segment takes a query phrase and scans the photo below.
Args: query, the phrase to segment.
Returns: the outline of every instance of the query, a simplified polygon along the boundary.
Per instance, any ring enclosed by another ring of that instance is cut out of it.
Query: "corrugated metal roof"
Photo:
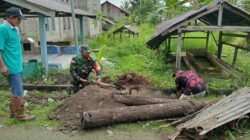
[[[163,22],[157,26],[157,32],[147,43],[148,47],[152,49],[156,49],[165,39],[171,35],[173,35],[177,34],[178,27],[179,28],[188,25],[188,22],[198,19],[206,24],[211,25],[217,25],[218,13],[219,9],[219,5],[223,5],[223,14],[222,25],[225,26],[249,26],[250,24],[250,14],[247,12],[225,1],[221,0],[215,0],[215,1],[211,3],[208,5],[204,6],[198,10],[192,10],[185,13],[172,19]]]
[[[121,30],[127,29],[129,31],[135,33],[133,34],[138,34],[139,32],[137,29],[130,25],[125,25],[119,28],[112,32],[115,33],[123,31]]]
[[[245,87],[232,93],[232,94],[225,98],[208,108],[203,110],[192,119],[184,123],[177,126],[177,130],[189,129],[193,129],[200,130],[198,134],[203,135],[214,129],[227,123],[233,120],[240,118],[245,115],[249,113],[250,113],[250,89],[249,87]]]
[[[6,9],[12,6],[16,6],[22,8],[24,12],[22,13],[29,14],[40,13],[41,11],[41,9],[46,12],[50,11],[50,10],[55,12],[55,16],[70,16],[71,14],[71,6],[67,4],[61,3],[55,1],[49,0],[0,0],[1,5],[0,8],[0,12],[4,13],[5,9]],[[75,9],[75,12],[76,16],[85,16],[93,18],[95,17],[95,15],[80,9]],[[48,16],[52,16],[50,15],[45,15]],[[28,7],[29,6],[31,7]]]

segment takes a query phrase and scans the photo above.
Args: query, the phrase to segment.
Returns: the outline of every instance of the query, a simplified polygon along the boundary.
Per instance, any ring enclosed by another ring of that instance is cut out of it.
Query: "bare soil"
[[[87,111],[94,110],[102,108],[106,108],[119,107],[125,106],[125,105],[118,103],[114,102],[112,99],[112,94],[116,92],[115,89],[107,89],[91,86],[87,86],[87,87],[79,91],[79,92],[72,96],[66,99],[64,103],[59,106],[50,113],[49,116],[50,119],[59,120],[65,129],[73,129],[71,130],[79,129],[81,128],[81,124],[80,120],[82,112]]]
[[[30,91],[27,95],[27,96],[24,97],[26,101],[32,105],[40,105],[44,106],[48,105],[50,101],[52,102],[57,101],[61,101],[67,97],[67,96],[63,94],[58,92],[54,92],[46,94],[42,94],[38,92],[34,91]],[[52,100],[54,101],[51,101]]]
[[[141,87],[151,87],[152,85],[150,81],[144,77],[139,75],[135,73],[128,73],[118,76],[116,84],[122,85],[128,87],[136,87],[134,86]]]

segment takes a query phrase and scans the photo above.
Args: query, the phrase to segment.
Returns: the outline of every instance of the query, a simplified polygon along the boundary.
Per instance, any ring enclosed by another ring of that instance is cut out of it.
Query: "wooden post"
[[[122,41],[122,32],[120,32],[120,41]]]
[[[209,38],[210,33],[211,32],[207,31],[206,42],[205,46],[206,52],[208,50]]]
[[[222,36],[222,31],[220,31],[219,34],[218,47],[217,58],[220,59],[221,59],[222,49],[223,45],[222,40],[223,34]]]
[[[223,33],[221,30],[219,33],[218,47],[217,58],[220,59],[221,59],[222,49],[223,44],[222,41]],[[219,10],[218,15],[218,20],[217,24],[218,26],[222,26],[223,9],[222,2],[223,1],[221,1]]]
[[[234,68],[236,61],[238,52],[238,48],[236,46],[234,53],[233,62],[232,60],[232,65]]]
[[[178,38],[177,42],[176,57],[176,68],[181,68],[181,55],[182,41],[182,31],[180,30],[178,30]]]
[[[171,47],[171,34],[168,41],[168,45],[170,49]]]

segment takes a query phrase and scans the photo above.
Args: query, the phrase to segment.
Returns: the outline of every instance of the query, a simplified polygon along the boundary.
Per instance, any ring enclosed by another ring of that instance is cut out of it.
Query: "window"
[[[23,47],[24,51],[31,51],[31,43],[23,43]]]

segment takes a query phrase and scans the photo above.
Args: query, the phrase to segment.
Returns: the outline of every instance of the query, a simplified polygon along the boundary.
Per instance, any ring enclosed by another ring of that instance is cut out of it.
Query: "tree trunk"
[[[119,95],[113,94],[112,99],[113,97],[113,101],[119,103],[124,104],[128,106],[132,106],[145,105],[154,104],[167,103],[178,102],[182,102],[182,100],[175,99],[171,99],[160,97],[159,98],[155,97],[136,96],[123,95]]]
[[[95,110],[84,112],[83,112],[81,120],[83,129],[86,129],[104,126],[112,124],[140,121],[147,120],[151,120],[164,119],[174,117],[183,117],[189,114],[193,113],[202,108],[205,106],[205,103],[196,103],[189,101],[178,101],[174,102],[161,104],[147,105],[138,106],[126,107],[108,108],[110,109]]]

